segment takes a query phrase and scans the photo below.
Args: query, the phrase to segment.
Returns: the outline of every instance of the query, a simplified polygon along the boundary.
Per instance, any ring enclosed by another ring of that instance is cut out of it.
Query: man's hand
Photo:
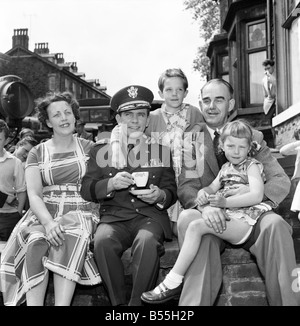
[[[230,220],[226,215],[223,209],[215,207],[207,206],[203,208],[202,213],[202,217],[205,221],[208,227],[213,228],[216,233],[222,233],[226,228],[226,220]]]
[[[151,192],[149,194],[139,195],[136,197],[138,198],[145,202],[149,204],[153,204],[158,202],[158,201],[161,196],[161,192],[160,188],[159,188],[155,185],[151,184],[149,188],[151,189]]]
[[[250,191],[249,186],[240,184],[241,185],[235,185],[232,187],[231,187],[224,192],[224,196],[227,197],[236,195],[240,195],[246,193]]]
[[[118,190],[127,188],[131,185],[134,184],[134,181],[130,173],[129,173],[125,171],[121,171],[123,172],[118,172],[112,179],[112,185],[114,190]]]

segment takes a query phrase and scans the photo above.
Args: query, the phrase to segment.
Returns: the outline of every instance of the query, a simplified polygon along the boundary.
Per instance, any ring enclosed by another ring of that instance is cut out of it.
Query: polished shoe
[[[141,296],[141,300],[149,304],[161,304],[166,302],[172,299],[179,299],[182,288],[182,284],[181,284],[177,287],[173,289],[171,289],[167,288],[163,282],[158,285],[159,293],[154,292],[154,290],[146,292],[144,292]]]

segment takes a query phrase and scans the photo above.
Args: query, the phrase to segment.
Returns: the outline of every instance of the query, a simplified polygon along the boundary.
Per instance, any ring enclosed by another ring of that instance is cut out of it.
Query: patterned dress
[[[32,149],[28,157],[26,167],[35,167],[39,169],[42,177],[43,187],[43,200],[54,220],[60,221],[65,230],[63,245],[58,247],[51,246],[46,237],[45,230],[30,208],[14,229],[1,256],[0,279],[0,290],[2,291],[5,305],[12,306],[20,305],[26,298],[26,292],[41,283],[49,271],[53,272],[67,279],[86,285],[94,285],[100,283],[101,279],[94,260],[93,255],[89,248],[90,243],[99,221],[99,205],[83,200],[80,194],[80,182],[85,173],[89,150],[94,144],[90,141],[75,137],[77,150],[66,153],[56,153],[51,156],[45,143],[41,143]]]
[[[236,186],[242,184],[248,185],[248,171],[249,167],[253,164],[257,164],[260,170],[263,180],[265,181],[263,170],[263,166],[260,162],[253,158],[248,157],[247,159],[242,162],[237,166],[233,166],[230,162],[224,163],[219,173],[219,180],[222,186],[221,189],[216,193],[224,197],[226,190],[227,190]],[[271,202],[262,202],[262,203],[248,207],[236,208],[226,208],[225,213],[231,218],[239,219],[243,220],[252,226],[256,223],[257,219],[264,213],[272,209],[272,205]]]

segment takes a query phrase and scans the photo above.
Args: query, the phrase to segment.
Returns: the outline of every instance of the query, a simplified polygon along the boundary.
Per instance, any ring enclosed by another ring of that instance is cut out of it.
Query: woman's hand
[[[57,222],[53,220],[45,226],[47,239],[50,243],[51,245],[56,246],[60,246],[62,245],[64,240],[65,240],[63,233],[65,232],[64,227]]]

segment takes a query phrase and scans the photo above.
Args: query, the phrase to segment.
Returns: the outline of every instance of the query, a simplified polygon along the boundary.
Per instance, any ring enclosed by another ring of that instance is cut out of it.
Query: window
[[[55,82],[56,78],[55,75],[49,75],[48,81],[48,85],[49,91],[55,91]]]
[[[246,24],[246,53],[247,57],[246,60],[248,68],[248,94],[247,105],[260,105],[263,100],[263,94],[262,85],[263,71],[262,62],[266,59],[267,53],[266,49],[267,43],[266,24],[265,20],[261,20]]]
[[[288,82],[289,98],[289,105],[297,104],[300,100],[299,86],[300,80],[300,72],[298,68],[300,64],[300,0],[295,0],[293,1],[287,1],[285,9],[286,15],[286,20],[282,26],[286,29],[288,38],[287,41],[288,47],[287,51],[288,55],[287,59],[288,61],[288,74],[289,78]]]
[[[287,5],[288,15],[291,13],[295,6],[295,0],[287,0]]]
[[[76,85],[73,81],[72,86],[72,91],[74,96],[77,97],[77,90]]]
[[[70,90],[69,87],[70,87],[70,83],[68,79],[66,77],[65,80],[65,91],[69,91]]]
[[[295,20],[294,20],[291,26],[289,33],[289,39],[290,49],[289,53],[290,57],[290,67],[291,83],[290,81],[291,89],[291,104],[296,104],[294,103],[300,102],[300,94],[299,90],[300,80],[300,71],[298,67],[299,67],[300,63],[300,20],[299,18]]]
[[[93,122],[102,122],[109,121],[110,119],[110,110],[108,109],[93,109],[91,110],[90,111],[90,121]]]
[[[229,56],[227,55],[223,55],[219,57],[220,61],[220,64],[219,71],[222,79],[227,80],[225,81],[229,82]]]
[[[80,109],[80,116],[81,120],[85,121],[83,122],[88,122],[90,121],[89,114],[89,110],[85,109]]]

